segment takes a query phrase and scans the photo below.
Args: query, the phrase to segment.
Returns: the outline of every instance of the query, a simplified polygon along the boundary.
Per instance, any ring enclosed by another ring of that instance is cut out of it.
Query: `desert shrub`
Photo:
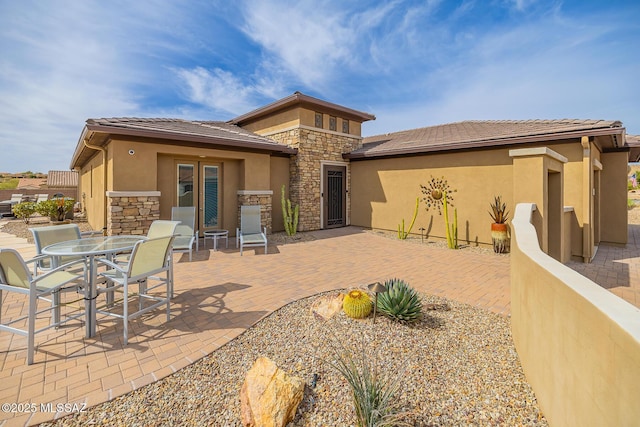
[[[52,199],[40,202],[36,206],[36,212],[41,215],[46,216],[54,220],[61,221],[65,219],[66,214],[72,210],[75,204],[75,200],[71,198],[62,198],[60,199]]]
[[[12,208],[12,211],[15,216],[16,217],[23,220],[25,224],[29,224],[31,216],[36,213],[36,204],[33,202],[24,202],[15,204]]]

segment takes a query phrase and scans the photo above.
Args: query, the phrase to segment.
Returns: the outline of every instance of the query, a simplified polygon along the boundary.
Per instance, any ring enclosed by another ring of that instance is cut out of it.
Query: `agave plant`
[[[491,209],[493,209],[489,213],[494,222],[498,224],[503,224],[507,221],[509,213],[506,209],[506,203],[502,202],[501,196],[494,196],[494,203],[490,204]]]
[[[422,311],[422,302],[417,292],[404,281],[399,279],[394,278],[386,281],[385,284],[387,291],[379,295],[377,305],[377,309],[392,319],[404,323],[408,323],[420,319]]]

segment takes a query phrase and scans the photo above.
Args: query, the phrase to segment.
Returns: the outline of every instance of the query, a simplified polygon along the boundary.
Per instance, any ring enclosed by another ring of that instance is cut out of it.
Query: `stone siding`
[[[107,235],[146,235],[152,222],[160,219],[160,196],[155,194],[159,192],[148,192],[152,195],[144,195],[143,193],[107,192],[108,201],[107,218]]]
[[[300,204],[300,209],[298,231],[304,231],[321,229],[321,186],[322,174],[321,161],[346,162],[341,155],[361,147],[362,139],[358,137],[320,130],[315,130],[302,127],[267,136],[279,143],[298,149],[298,154],[290,160],[290,198],[293,204]],[[347,166],[347,196],[349,195],[350,171]],[[350,218],[350,207],[349,198],[347,197],[347,218]]]
[[[273,195],[271,191],[260,191],[242,190],[238,192],[238,223],[240,226],[240,207],[244,205],[261,205],[261,222],[262,226],[267,228],[267,232],[269,235],[272,231],[272,201]]]

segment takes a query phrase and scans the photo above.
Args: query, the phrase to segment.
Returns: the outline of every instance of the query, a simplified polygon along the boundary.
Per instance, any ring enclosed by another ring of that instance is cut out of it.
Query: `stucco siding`
[[[407,226],[413,214],[416,197],[421,199],[418,215],[411,233],[420,235],[422,227],[429,237],[445,238],[444,218],[435,210],[427,211],[422,199],[421,184],[426,186],[431,177],[447,179],[451,189],[458,190],[453,195],[453,204],[458,214],[458,235],[460,244],[491,244],[490,228],[491,220],[488,212],[494,196],[501,196],[511,212],[513,208],[513,188],[511,176],[511,160],[506,149],[462,153],[453,153],[351,162],[351,224],[379,229],[396,230],[404,217]],[[453,220],[453,209],[450,209],[450,219]]]

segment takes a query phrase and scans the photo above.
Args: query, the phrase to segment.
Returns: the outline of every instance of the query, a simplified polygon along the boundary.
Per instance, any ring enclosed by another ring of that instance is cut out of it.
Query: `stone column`
[[[267,227],[267,233],[270,234],[272,230],[272,205],[273,191],[269,190],[240,190],[237,192],[238,200],[238,225],[240,225],[240,207],[244,205],[258,205],[262,206],[261,211],[261,223],[263,227]]]
[[[150,225],[153,221],[160,219],[160,204],[159,202],[161,193],[157,191],[106,191],[108,205],[107,214],[107,235],[146,235]]]

